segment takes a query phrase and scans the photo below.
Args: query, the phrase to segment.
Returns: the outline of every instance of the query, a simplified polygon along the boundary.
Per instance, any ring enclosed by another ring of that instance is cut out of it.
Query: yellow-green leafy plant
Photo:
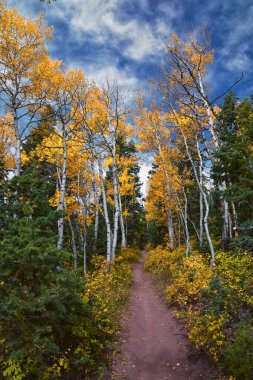
[[[160,247],[150,251],[145,261],[145,269],[151,273],[155,281],[163,292],[168,303],[174,306],[174,312],[187,326],[190,340],[200,349],[205,349],[214,361],[221,363],[226,373],[234,379],[250,379],[252,374],[252,362],[253,354],[251,316],[252,308],[252,285],[253,261],[250,253],[240,252],[217,252],[215,262],[212,268],[208,265],[207,255],[194,251],[187,259],[182,249],[171,252]]]

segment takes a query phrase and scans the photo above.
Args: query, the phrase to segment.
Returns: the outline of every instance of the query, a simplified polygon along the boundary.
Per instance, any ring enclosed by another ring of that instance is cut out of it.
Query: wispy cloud
[[[110,0],[106,1],[100,0],[86,0],[84,5],[80,0],[62,0],[58,6],[54,6],[48,14],[50,18],[61,20],[68,24],[71,33],[71,37],[73,41],[83,42],[89,38],[97,45],[107,45],[107,48],[117,49],[118,53],[129,59],[140,61],[149,57],[154,57],[161,49],[161,42],[160,40],[161,34],[169,33],[171,29],[171,21],[175,16],[175,11],[171,6],[171,14],[168,10],[168,5],[163,12],[166,16],[167,20],[166,24],[158,19],[155,18],[154,22],[146,21],[137,17],[122,17],[123,7],[127,6],[125,0]],[[139,1],[139,11],[147,8],[147,1]]]
[[[143,80],[150,77],[160,63],[164,49],[162,39],[175,32],[181,35],[190,28],[197,29],[204,24],[212,31],[215,54],[215,64],[209,75],[212,79],[212,87],[218,91],[221,87],[226,85],[229,75],[234,74],[236,78],[241,71],[247,72],[247,81],[252,73],[252,54],[251,47],[253,35],[252,25],[253,13],[252,0],[241,0],[237,2],[233,0],[221,0],[203,1],[200,6],[199,0],[140,0],[136,1],[122,0],[58,0],[50,5],[42,3],[38,0],[7,0],[8,5],[15,5],[24,14],[34,16],[40,11],[46,12],[45,18],[49,25],[53,25],[55,32],[55,39],[49,46],[50,52],[54,58],[63,59],[67,66],[82,68],[86,74],[100,82],[103,76],[116,76],[131,90],[143,84]]]

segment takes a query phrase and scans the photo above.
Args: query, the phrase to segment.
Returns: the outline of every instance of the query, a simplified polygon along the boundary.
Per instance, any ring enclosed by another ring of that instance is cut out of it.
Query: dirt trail
[[[168,308],[160,298],[149,277],[143,270],[144,252],[142,258],[139,262],[134,264],[133,273],[134,280],[133,287],[133,295],[130,310],[130,314],[123,324],[123,331],[121,335],[121,354],[113,360],[111,372],[106,379],[135,380],[164,380],[169,379],[182,380],[209,379],[211,378],[209,365],[206,360],[199,356],[190,344],[182,330],[182,326],[177,322]]]

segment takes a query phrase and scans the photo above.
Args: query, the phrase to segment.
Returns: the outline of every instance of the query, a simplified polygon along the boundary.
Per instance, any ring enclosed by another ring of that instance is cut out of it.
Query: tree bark
[[[202,77],[200,72],[199,70],[198,75],[200,92],[208,118],[210,131],[214,145],[216,149],[220,146],[219,141],[217,135],[215,131],[215,127],[213,119],[212,114],[211,108],[207,100],[207,99],[203,85]],[[229,211],[228,202],[221,195],[221,201],[222,223],[222,247],[225,251],[228,249],[228,245],[229,239],[228,240],[229,232]],[[222,183],[218,185],[220,191],[225,191],[227,187],[226,182],[222,180]]]
[[[187,139],[179,123],[178,122],[178,126],[180,131],[182,135],[187,154],[193,170],[194,176],[198,186],[199,190],[202,194],[204,201],[205,206],[204,225],[206,236],[211,254],[211,265],[214,263],[215,259],[215,254],[213,245],[209,230],[209,205],[208,201],[207,196],[200,183],[196,167],[195,166],[192,156],[190,152],[188,144]],[[176,118],[176,115],[174,109],[172,108],[174,114]]]
[[[185,202],[184,213],[184,224],[186,239],[186,244],[187,248],[186,253],[186,257],[188,257],[189,253],[191,250],[190,236],[189,232],[188,223],[188,200],[185,187],[183,189]]]
[[[98,234],[99,218],[99,204],[98,206],[99,199],[97,199],[96,202],[95,218],[94,225],[94,238],[93,251],[94,255],[97,255],[97,244]]]
[[[169,205],[171,196],[171,189],[168,171],[167,170],[165,166],[165,163],[162,150],[160,143],[158,143],[158,148],[163,165],[163,170],[165,175],[167,192],[168,204],[168,231],[170,242],[170,247],[173,252],[175,246],[174,237],[174,228],[172,215],[172,211]]]
[[[127,243],[126,236],[125,228],[123,214],[121,198],[120,191],[118,192],[119,198],[119,210],[120,220],[121,234],[122,238],[121,243],[121,248],[124,249],[127,247]]]
[[[111,259],[111,229],[109,217],[108,212],[107,202],[103,174],[102,163],[100,158],[98,158],[99,174],[100,182],[101,186],[102,198],[104,214],[105,221],[106,225],[107,237],[107,262],[108,266],[109,266]]]
[[[72,222],[70,218],[68,218],[68,222],[70,227],[71,233],[71,243],[74,256],[74,270],[77,271],[78,265],[77,251],[75,239],[75,233],[74,228]]]
[[[62,171],[61,175],[60,194],[60,198],[57,210],[63,213],[64,209],[65,202],[66,182],[67,158],[67,152],[66,129],[64,123],[62,126],[62,134],[63,152],[63,156]],[[62,215],[58,220],[58,237],[57,248],[60,249],[63,247],[64,224],[64,218]]]
[[[84,275],[86,275],[87,269],[87,208],[86,199],[84,202],[84,218],[83,235],[83,271]]]
[[[201,247],[203,244],[203,220],[204,216],[203,214],[204,210],[203,203],[203,196],[201,191],[199,194],[199,209],[200,213],[199,226],[199,246]],[[196,135],[196,143],[199,160],[199,179],[200,185],[203,189],[203,163],[202,156],[200,150],[198,138]]]
[[[112,151],[113,159],[113,169],[112,167],[113,174],[113,178],[114,198],[114,219],[113,238],[111,255],[111,259],[114,260],[115,256],[115,252],[117,244],[118,233],[119,217],[119,201],[118,180],[117,175],[116,154],[116,144],[115,137],[114,135],[113,142],[113,147]]]

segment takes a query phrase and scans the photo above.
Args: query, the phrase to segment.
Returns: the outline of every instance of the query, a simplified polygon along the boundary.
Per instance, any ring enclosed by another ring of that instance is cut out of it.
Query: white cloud
[[[252,29],[253,9],[253,5],[248,7],[243,7],[242,3],[242,10],[238,18],[238,12],[231,13],[230,17],[224,19],[222,32],[223,36],[223,48],[218,50],[218,54],[220,54],[220,60],[222,64],[228,71],[233,72],[243,71],[252,72],[252,61],[249,54],[250,54],[252,42]],[[240,18],[243,17],[243,20]]]
[[[111,81],[116,80],[118,84],[122,91],[127,93],[129,99],[134,96],[134,92],[140,85],[140,80],[134,76],[131,72],[127,72],[126,70],[120,70],[117,66],[112,64],[107,64],[109,65],[94,67],[88,67],[84,70],[86,74],[90,79],[94,79],[100,86],[104,86],[107,78]]]
[[[226,61],[225,65],[228,70],[232,72],[236,72],[240,71],[244,72],[245,71],[251,70],[252,62],[246,52],[239,50],[232,56],[231,55],[227,61]]]
[[[62,19],[67,22],[71,30],[73,40],[77,40],[82,43],[87,37],[88,33],[93,42],[119,48],[122,55],[137,61],[141,61],[147,57],[151,57],[158,53],[163,47],[160,38],[162,34],[170,33],[171,27],[171,21],[175,16],[175,11],[171,9],[171,13],[168,12],[169,6],[166,7],[166,15],[167,21],[166,25],[162,20],[156,20],[152,23],[137,19],[122,19],[120,13],[120,7],[124,4],[125,0],[87,0],[84,2],[77,0],[61,0],[57,6],[55,5],[48,12],[48,16],[57,19]],[[142,0],[139,5],[143,9],[147,8],[147,2]]]
[[[157,57],[164,49],[162,38],[169,35],[171,31],[171,23],[177,14],[174,6],[165,3],[158,8],[158,13],[154,11],[154,18],[150,21],[146,21],[142,13],[153,15],[154,8],[150,7],[147,0],[138,0],[137,5],[142,15],[141,17],[136,16],[128,17],[123,10],[127,4],[127,0],[59,0],[48,5],[35,0],[9,0],[8,4],[16,6],[24,15],[35,16],[35,9],[39,8],[45,11],[45,18],[48,24],[56,26],[54,34],[58,37],[58,24],[64,21],[68,26],[69,32],[67,40],[62,39],[62,47],[64,51],[66,67],[83,68],[86,74],[101,83],[103,75],[116,77],[121,84],[133,89],[137,88],[137,79],[134,73],[133,67],[119,67],[119,57],[132,61],[137,64],[157,61]],[[72,60],[76,60],[75,54],[72,53],[74,49],[85,49],[85,42],[90,45],[94,43],[94,48],[89,50],[87,62],[76,61],[73,65]],[[55,57],[59,49],[58,42],[51,41],[50,50]]]
[[[157,8],[157,10],[161,12],[165,17],[166,19],[170,20],[181,17],[183,13],[183,9],[181,4],[178,2],[174,4],[171,0],[170,2],[166,1],[167,2],[160,3]]]
[[[139,78],[137,78],[131,70],[126,68],[119,68],[117,60],[113,61],[111,57],[106,59],[106,61],[97,62],[97,61],[91,64],[84,62],[86,61],[71,60],[71,58],[65,62],[67,67],[71,69],[82,69],[89,80],[93,80],[101,87],[105,86],[108,78],[112,83],[115,79],[122,91],[127,93],[129,99],[133,97],[135,92],[142,84]]]

